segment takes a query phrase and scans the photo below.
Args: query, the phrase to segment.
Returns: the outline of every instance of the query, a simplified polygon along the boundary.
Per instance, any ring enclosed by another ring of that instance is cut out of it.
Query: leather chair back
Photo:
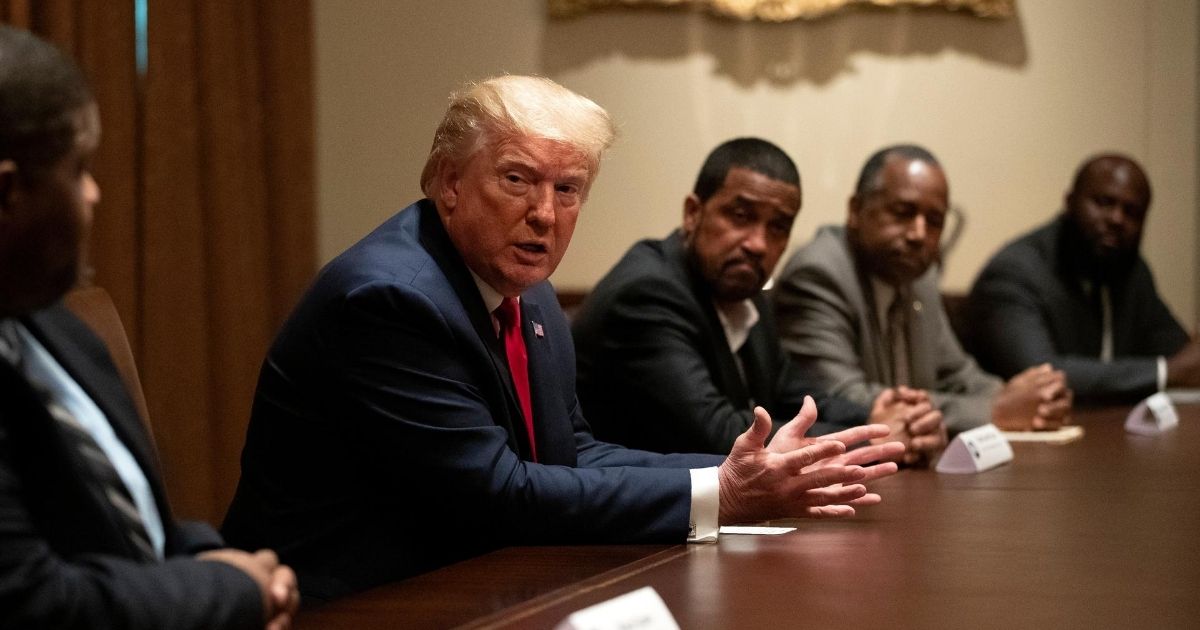
[[[100,287],[92,286],[72,290],[64,298],[65,305],[103,341],[131,397],[139,415],[148,432],[153,436],[148,411],[133,355],[128,339],[115,306],[106,290]]]

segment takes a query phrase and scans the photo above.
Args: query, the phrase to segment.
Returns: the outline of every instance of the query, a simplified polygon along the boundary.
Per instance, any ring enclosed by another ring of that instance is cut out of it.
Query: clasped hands
[[[803,436],[817,419],[817,410],[812,398],[806,396],[802,408],[795,418],[783,426],[767,444],[772,422],[768,412],[756,406],[754,423],[735,442],[727,459],[718,469],[720,506],[719,523],[724,524],[751,522],[780,518],[816,518],[853,516],[856,507],[876,504],[882,500],[878,494],[869,493],[864,483],[896,473],[897,466],[893,461],[906,450],[902,443],[893,441],[847,450],[852,446],[888,436],[889,430],[885,425],[867,424],[824,436],[811,438]]]
[[[884,390],[874,400],[868,422],[887,426],[890,432],[884,437],[874,439],[873,444],[893,440],[902,443],[906,449],[895,461],[910,466],[927,466],[947,444],[948,436],[941,411],[935,407],[926,391],[902,386]]]
[[[279,563],[277,555],[272,551],[266,549],[252,553],[230,548],[223,548],[198,554],[197,559],[205,561],[213,561],[226,563],[242,571],[252,578],[259,587],[263,601],[265,630],[285,630],[290,627],[293,619],[299,607],[300,599],[296,575],[290,567]]]
[[[997,394],[993,402],[993,423],[1002,430],[1015,431],[1032,430],[1053,430],[1070,423],[1073,393],[1067,385],[1064,373],[1053,368],[1047,363],[1031,367],[1012,377]]]

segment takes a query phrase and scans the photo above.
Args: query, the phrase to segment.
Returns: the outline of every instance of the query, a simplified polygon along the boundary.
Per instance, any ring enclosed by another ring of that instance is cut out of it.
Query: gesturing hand
[[[855,514],[854,507],[879,502],[879,495],[870,495],[861,483],[895,473],[896,465],[890,461],[863,468],[866,463],[892,458],[903,451],[903,445],[895,442],[864,447],[847,453],[848,446],[886,435],[888,429],[881,425],[864,425],[819,438],[805,438],[804,434],[816,420],[817,410],[810,396],[806,398],[800,413],[779,431],[768,448],[764,443],[771,427],[771,418],[761,407],[755,409],[755,420],[751,427],[736,440],[729,456],[719,469],[720,497],[720,522],[724,524],[793,517],[843,517]]]

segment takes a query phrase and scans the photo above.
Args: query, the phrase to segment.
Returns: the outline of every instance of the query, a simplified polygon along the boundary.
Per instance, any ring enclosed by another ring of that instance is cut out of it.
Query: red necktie
[[[531,406],[531,400],[528,373],[528,360],[526,347],[522,332],[520,310],[517,300],[506,296],[495,312],[504,341],[510,371],[517,393],[523,415],[533,461],[537,462],[537,456]]]

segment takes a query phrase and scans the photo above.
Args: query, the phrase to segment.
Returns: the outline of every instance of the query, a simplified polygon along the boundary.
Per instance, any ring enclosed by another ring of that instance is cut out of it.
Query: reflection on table
[[[513,547],[301,613],[298,628],[438,628],[451,627],[552,628],[573,611],[650,584],[658,591],[682,628],[848,627],[977,627],[1200,627],[1200,405],[1179,405],[1180,427],[1157,438],[1129,435],[1121,428],[1128,408],[1083,411],[1076,418],[1087,430],[1084,439],[1066,445],[1014,444],[1014,462],[978,475],[940,475],[929,470],[904,471],[875,485],[886,501],[849,520],[788,522],[798,530],[781,536],[723,536],[716,545],[551,547]]]

